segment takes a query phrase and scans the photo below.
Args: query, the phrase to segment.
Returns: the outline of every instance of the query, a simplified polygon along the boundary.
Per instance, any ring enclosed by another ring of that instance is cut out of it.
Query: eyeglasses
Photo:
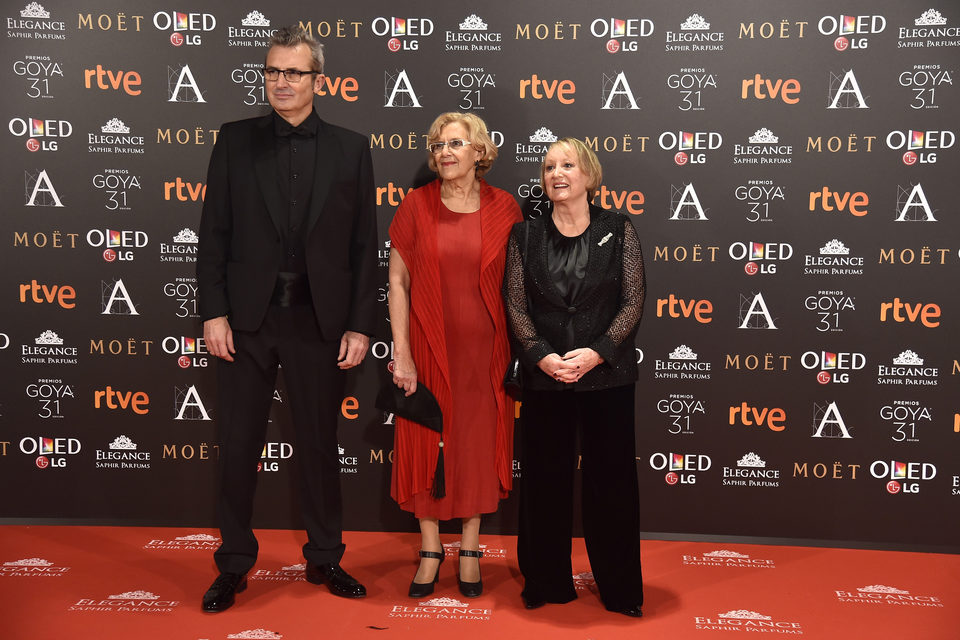
[[[453,151],[456,151],[470,144],[469,141],[461,139],[453,139],[446,142],[438,142],[430,143],[427,147],[430,152],[434,154],[440,153],[446,145]]]
[[[299,83],[304,75],[315,75],[321,73],[317,71],[305,71],[294,69],[279,69],[271,67],[266,67],[262,70],[267,81],[277,81],[281,73],[288,83]]]

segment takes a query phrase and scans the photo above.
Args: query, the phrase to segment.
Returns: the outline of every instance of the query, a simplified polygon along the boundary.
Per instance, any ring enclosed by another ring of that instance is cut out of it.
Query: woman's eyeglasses
[[[456,151],[469,144],[469,141],[461,139],[453,139],[446,142],[436,142],[428,144],[428,149],[431,153],[436,154],[441,152],[445,146],[449,146],[452,151]]]
[[[299,83],[304,75],[314,75],[320,73],[316,71],[305,71],[294,69],[280,69],[269,67],[263,69],[264,76],[267,81],[277,81],[282,73],[287,82],[292,83]]]

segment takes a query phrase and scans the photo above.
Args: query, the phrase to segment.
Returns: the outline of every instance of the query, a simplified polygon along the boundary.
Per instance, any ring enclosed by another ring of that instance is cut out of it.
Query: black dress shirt
[[[319,126],[319,118],[314,110],[300,125],[294,127],[274,111],[274,129],[276,144],[279,189],[283,202],[287,203],[283,213],[285,217],[283,228],[284,261],[281,267],[282,272],[306,274],[306,264],[304,254],[304,225],[312,194],[314,173],[316,164],[316,137]]]

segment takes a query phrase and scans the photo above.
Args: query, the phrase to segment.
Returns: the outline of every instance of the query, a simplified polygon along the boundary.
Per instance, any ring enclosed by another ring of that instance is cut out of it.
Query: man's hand
[[[208,352],[212,355],[230,362],[235,361],[231,354],[237,353],[234,347],[232,330],[226,316],[221,316],[204,321],[203,327],[204,339]]]
[[[363,334],[347,330],[349,331],[345,331],[341,339],[338,357],[338,367],[343,370],[355,367],[361,363],[369,347],[369,337]]]

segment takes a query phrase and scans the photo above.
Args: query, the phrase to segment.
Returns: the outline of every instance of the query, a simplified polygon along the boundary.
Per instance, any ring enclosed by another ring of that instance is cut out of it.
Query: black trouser
[[[522,449],[518,551],[519,566],[525,580],[523,595],[527,599],[562,603],[577,598],[572,576],[571,549],[574,475],[577,463],[575,447],[578,433],[581,443],[582,504],[583,528],[590,565],[604,605],[614,610],[640,605],[643,601],[639,529],[639,495],[635,454],[634,419],[634,388],[633,384],[597,391],[524,391],[520,424]]]
[[[342,504],[336,431],[338,410],[344,390],[345,376],[337,367],[339,341],[323,341],[310,305],[283,307],[271,305],[261,328],[253,332],[234,331],[235,362],[220,361],[218,365],[218,411],[220,483],[217,508],[222,544],[213,556],[220,572],[247,573],[257,560],[258,544],[251,527],[253,501],[257,480],[257,470],[265,440],[269,412],[273,399],[278,364],[282,365],[295,434],[293,459],[297,471],[302,513],[308,537],[302,553],[308,561],[318,564],[339,562],[344,550],[342,542]]]

